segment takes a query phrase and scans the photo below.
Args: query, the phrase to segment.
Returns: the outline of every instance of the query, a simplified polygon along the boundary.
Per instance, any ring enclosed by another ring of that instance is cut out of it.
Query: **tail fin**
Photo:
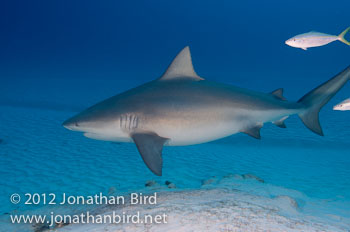
[[[338,37],[340,41],[348,45],[350,45],[350,42],[345,39],[345,35],[350,29],[350,27],[349,27],[343,31]]]
[[[304,104],[305,110],[300,113],[299,112],[299,116],[307,128],[308,127],[312,131],[317,134],[323,136],[323,132],[321,126],[319,122],[319,112],[322,107],[341,89],[350,78],[350,66],[334,77],[311,91],[301,98],[298,103]]]

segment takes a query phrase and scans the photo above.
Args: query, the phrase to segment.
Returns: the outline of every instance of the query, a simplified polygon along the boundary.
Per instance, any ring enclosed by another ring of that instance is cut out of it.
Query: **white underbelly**
[[[135,128],[137,131],[119,130],[109,130],[87,133],[84,134],[86,137],[99,140],[122,142],[133,142],[131,135],[132,133],[136,133],[140,131],[145,132],[153,132],[162,137],[170,139],[164,144],[167,146],[181,146],[198,144],[213,141],[219,139],[238,133],[247,128],[252,127],[259,123],[271,122],[279,119],[288,114],[293,112],[269,111],[252,111],[250,110],[243,112],[240,117],[232,118],[220,115],[214,115],[217,117],[199,118],[187,120],[178,118],[173,120],[165,119],[159,119],[148,123],[140,128]]]
[[[216,125],[212,124],[212,126],[195,127],[191,128],[183,128],[183,130],[175,130],[171,131],[167,130],[168,131],[157,130],[157,134],[163,137],[169,138],[169,141],[165,144],[168,146],[181,146],[199,144],[212,141],[229,136],[233,134],[238,133],[242,127],[239,125],[231,123],[219,123]]]
[[[172,124],[154,124],[144,128],[134,131],[124,131],[121,133],[110,133],[110,131],[100,131],[96,133],[91,132],[89,133],[84,133],[84,136],[88,138],[99,140],[118,142],[133,142],[131,135],[132,133],[143,132],[153,132],[157,134],[162,137],[170,139],[164,144],[167,146],[178,146],[191,145],[203,143],[219,139],[239,132],[243,125],[236,124],[231,121],[229,122],[221,121],[219,122],[202,125],[200,124],[193,124],[190,126],[182,124],[174,127]]]
[[[186,125],[182,127],[179,126],[175,128],[164,127],[162,131],[162,127],[156,129],[158,135],[170,139],[166,145],[171,146],[176,146],[191,145],[203,143],[212,141],[226,137],[234,134],[239,133],[244,130],[262,123],[271,122],[277,121],[284,117],[296,113],[291,111],[246,111],[246,117],[242,118],[234,118],[226,120],[217,120],[209,123],[201,124],[195,124],[191,126]]]

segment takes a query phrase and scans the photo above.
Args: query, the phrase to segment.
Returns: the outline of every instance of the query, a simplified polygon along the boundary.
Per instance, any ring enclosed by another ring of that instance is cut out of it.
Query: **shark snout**
[[[67,120],[62,123],[62,126],[70,130],[75,130],[78,126],[79,128],[79,124],[77,120],[73,117],[74,118],[71,118]]]

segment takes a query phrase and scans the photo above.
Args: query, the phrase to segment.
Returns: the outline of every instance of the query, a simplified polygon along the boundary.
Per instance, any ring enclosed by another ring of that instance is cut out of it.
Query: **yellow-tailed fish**
[[[333,110],[344,111],[350,110],[350,98],[348,99],[347,99],[338,104],[333,107]]]
[[[295,36],[285,41],[286,44],[292,47],[300,48],[304,50],[308,50],[306,49],[312,47],[317,47],[325,45],[337,40],[338,40],[350,46],[350,42],[345,39],[344,37],[346,33],[350,30],[350,26],[339,35],[331,35],[323,33],[313,31]]]

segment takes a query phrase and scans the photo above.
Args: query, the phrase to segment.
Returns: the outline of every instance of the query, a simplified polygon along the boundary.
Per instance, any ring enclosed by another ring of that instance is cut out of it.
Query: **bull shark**
[[[67,120],[63,123],[64,127],[70,130],[83,132],[86,137],[94,139],[119,142],[134,142],[146,165],[155,175],[162,176],[162,154],[163,146],[180,146],[204,143],[242,132],[260,140],[260,130],[265,123],[271,122],[279,127],[286,128],[284,120],[291,115],[297,114],[308,129],[317,134],[323,136],[323,132],[319,122],[319,111],[344,85],[350,78],[350,66],[333,78],[317,87],[295,102],[286,100],[283,96],[283,89],[278,89],[270,93],[257,92],[225,84],[209,81],[197,75],[193,67],[189,47],[185,47],[175,58],[161,77],[137,87],[124,92],[96,104]]]

